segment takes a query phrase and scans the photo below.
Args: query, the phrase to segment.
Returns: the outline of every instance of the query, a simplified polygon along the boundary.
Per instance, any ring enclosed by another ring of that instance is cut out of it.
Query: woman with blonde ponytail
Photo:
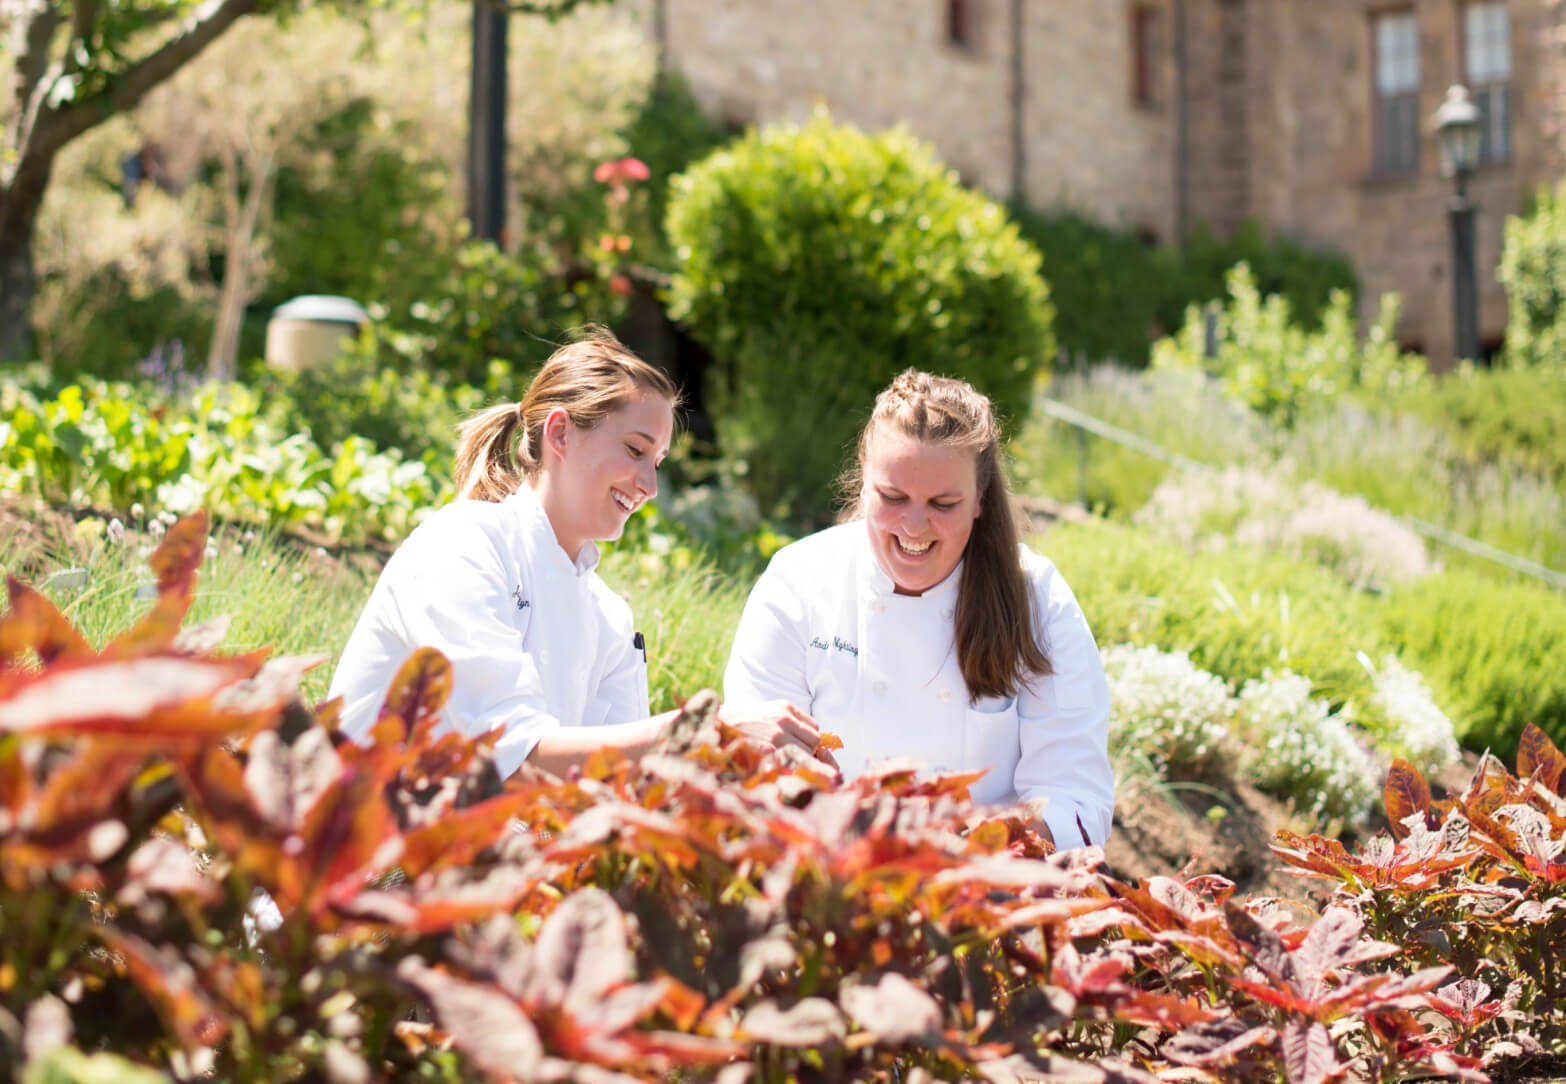
[[[438,648],[453,665],[453,686],[443,724],[472,737],[500,729],[494,757],[503,778],[527,761],[559,773],[605,746],[636,756],[650,746],[675,713],[649,718],[646,658],[627,603],[599,579],[597,542],[619,538],[630,515],[657,494],[657,468],[672,441],[677,393],[671,382],[604,331],[593,328],[585,338],[555,351],[517,402],[490,407],[461,426],[456,454],[457,500],[429,516],[388,561],[342,653],[329,694],[342,698],[343,730],[354,739],[366,740],[397,668],[419,647]],[[815,752],[820,733],[804,714],[779,705],[721,714],[751,739],[773,745],[796,744]]]
[[[969,789],[975,802],[1042,800],[1041,824],[1061,848],[1105,843],[1113,820],[1114,782],[1107,751],[1109,693],[1097,646],[1073,594],[1051,562],[1019,543],[1004,471],[1000,431],[988,399],[964,382],[908,369],[880,394],[859,441],[857,460],[844,479],[848,521],[779,550],[750,595],[738,628],[723,684],[730,703],[777,701],[795,704],[844,740],[837,758],[849,778],[889,758],[913,757],[938,770],[987,772]]]

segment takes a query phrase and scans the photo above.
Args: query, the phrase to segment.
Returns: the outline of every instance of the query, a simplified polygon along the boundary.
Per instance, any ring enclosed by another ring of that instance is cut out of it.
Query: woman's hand
[[[736,706],[725,704],[719,707],[718,716],[720,721],[740,731],[747,741],[774,748],[792,745],[836,770],[840,770],[830,751],[821,747],[821,732],[817,723],[806,713],[786,701],[772,701],[759,704]]]

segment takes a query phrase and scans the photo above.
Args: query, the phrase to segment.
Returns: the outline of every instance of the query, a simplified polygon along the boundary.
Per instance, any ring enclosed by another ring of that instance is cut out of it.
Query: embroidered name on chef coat
[[[820,637],[813,637],[808,644],[810,648],[826,651],[830,648],[857,657],[858,653],[857,645],[834,636],[830,644]]]
[[[522,596],[522,588],[520,584],[514,589],[513,596],[518,611],[525,610],[531,606],[531,602]]]

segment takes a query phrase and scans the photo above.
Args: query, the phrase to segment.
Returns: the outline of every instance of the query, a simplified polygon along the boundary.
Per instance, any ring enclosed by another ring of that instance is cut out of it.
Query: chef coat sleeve
[[[444,712],[448,723],[472,738],[497,729],[504,732],[495,747],[496,765],[503,779],[517,770],[543,736],[563,723],[548,710],[540,667],[523,642],[525,625],[507,619],[516,610],[511,600],[517,585],[509,583],[500,540],[481,526],[455,519],[442,530],[424,532],[416,549],[397,555],[407,558],[390,588],[389,619],[396,625],[405,644],[434,647],[445,655],[453,669],[452,692]]]
[[[805,672],[805,600],[781,565],[789,551],[777,553],[750,593],[742,613],[724,676],[724,700],[734,704],[754,704],[783,700],[808,713],[812,699]]]
[[[1015,788],[1019,799],[1047,798],[1042,815],[1060,849],[1105,843],[1110,833],[1114,807],[1114,780],[1108,754],[1110,694],[1099,651],[1075,595],[1051,563],[1025,551],[1024,567],[1028,571],[1041,643],[1054,673],[1033,679],[1018,698],[1020,758],[1015,771]]]

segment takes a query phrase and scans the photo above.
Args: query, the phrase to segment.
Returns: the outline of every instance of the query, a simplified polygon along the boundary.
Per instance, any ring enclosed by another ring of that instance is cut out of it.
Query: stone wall
[[[1222,231],[1255,217],[1272,230],[1348,252],[1360,276],[1369,317],[1381,292],[1396,291],[1405,297],[1400,336],[1444,366],[1452,361],[1451,256],[1446,211],[1452,184],[1441,176],[1430,119],[1458,74],[1461,6],[1453,0],[1409,0],[1420,24],[1422,133],[1419,170],[1405,178],[1372,175],[1373,12],[1388,10],[1386,0],[1022,0],[1021,170],[1026,198],[1037,207],[1064,202],[1102,219],[1169,240],[1179,235],[1183,180],[1186,222],[1207,221]],[[906,122],[969,181],[1001,197],[1011,194],[1019,164],[1014,128],[1013,0],[968,0],[972,39],[962,46],[947,39],[947,0],[622,0],[654,33],[660,9],[668,64],[683,71],[705,105],[735,122],[802,120],[818,103],[867,130]],[[1504,331],[1505,301],[1493,273],[1499,262],[1505,216],[1520,210],[1529,191],[1566,173],[1566,0],[1511,0],[1514,120],[1512,161],[1484,168],[1472,186],[1480,207],[1481,340],[1496,342]],[[1150,105],[1133,101],[1132,9],[1139,4],[1154,11],[1160,47]],[[1186,135],[1184,167],[1178,160],[1177,9],[1184,9]]]

